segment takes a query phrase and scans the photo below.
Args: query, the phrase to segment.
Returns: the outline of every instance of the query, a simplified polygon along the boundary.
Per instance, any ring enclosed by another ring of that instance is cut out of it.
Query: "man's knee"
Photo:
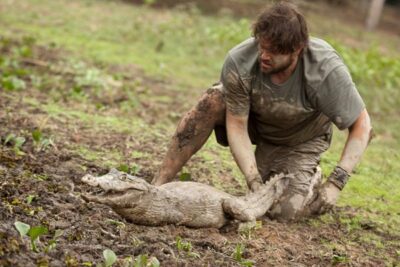
[[[316,190],[319,186],[321,182],[322,178],[322,172],[320,167],[318,166],[311,175],[307,172],[299,172],[295,174],[296,179],[291,181],[285,193],[280,199],[271,209],[269,213],[270,217],[282,221],[289,221],[298,219],[308,214],[306,211],[308,206],[310,202],[314,197]]]
[[[210,88],[205,92],[196,106],[196,111],[207,114],[207,116],[215,118],[216,124],[224,125],[225,115],[225,105],[224,96],[222,90],[222,86],[217,85]]]

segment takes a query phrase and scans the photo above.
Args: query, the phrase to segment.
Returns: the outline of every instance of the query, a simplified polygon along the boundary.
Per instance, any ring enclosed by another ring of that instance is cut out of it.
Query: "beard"
[[[295,57],[291,56],[285,60],[281,60],[277,62],[271,61],[262,61],[260,58],[260,65],[261,69],[264,74],[276,74],[284,71],[290,67],[294,61],[295,59]]]

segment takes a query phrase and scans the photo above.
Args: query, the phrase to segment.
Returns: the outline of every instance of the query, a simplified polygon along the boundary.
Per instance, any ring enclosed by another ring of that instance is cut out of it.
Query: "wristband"
[[[336,186],[341,190],[342,190],[348,181],[350,177],[350,176],[347,171],[340,167],[341,166],[336,166],[335,168],[328,178],[328,181],[332,183]]]

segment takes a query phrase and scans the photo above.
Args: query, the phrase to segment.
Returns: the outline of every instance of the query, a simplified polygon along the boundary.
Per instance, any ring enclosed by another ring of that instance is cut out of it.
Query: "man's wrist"
[[[246,177],[247,184],[250,189],[252,188],[254,184],[262,184],[262,179],[260,175],[258,174],[256,175],[254,175]]]
[[[345,170],[339,166],[338,167],[337,165],[328,178],[328,181],[335,185],[337,187],[341,190],[342,190],[348,181],[350,177],[350,174]]]

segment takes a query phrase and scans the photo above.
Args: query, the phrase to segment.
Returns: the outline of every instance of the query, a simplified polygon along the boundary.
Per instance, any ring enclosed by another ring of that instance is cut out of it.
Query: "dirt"
[[[244,264],[243,260],[252,260],[255,266],[312,266],[342,265],[363,266],[383,266],[389,263],[395,264],[399,262],[399,236],[369,221],[362,211],[347,208],[337,209],[327,218],[306,219],[297,223],[280,223],[263,218],[261,228],[239,232],[236,224],[220,229],[193,229],[181,226],[167,225],[160,227],[139,226],[126,221],[107,207],[99,204],[87,203],[81,199],[80,194],[93,190],[79,181],[86,172],[100,175],[109,171],[101,161],[86,159],[76,150],[76,146],[85,146],[97,151],[117,150],[127,156],[131,150],[146,152],[151,157],[129,159],[143,166],[137,174],[150,181],[165,150],[159,148],[167,146],[168,138],[132,136],[117,129],[94,127],[90,123],[67,115],[49,116],[42,106],[51,101],[51,88],[40,90],[35,89],[28,76],[23,76],[28,87],[21,91],[0,91],[0,266],[90,266],[103,261],[102,251],[110,247],[119,258],[117,265],[122,267],[125,257],[143,255],[155,256],[163,266],[237,266]],[[66,95],[56,103],[65,108],[78,108],[90,114],[139,117],[149,124],[159,122],[175,103],[173,97],[168,104],[141,97],[142,105],[126,114],[119,109],[119,102],[107,104],[102,110],[82,106],[79,100]],[[33,252],[28,237],[20,237],[14,225],[17,220],[33,226],[44,225],[50,232],[40,237],[39,252]],[[44,135],[55,135],[57,144],[39,152],[31,137],[31,132],[41,126]],[[137,72],[133,76],[141,75],[142,87],[154,94],[167,91],[168,83],[155,81]],[[52,49],[42,47],[41,53],[33,52],[32,58],[52,64],[64,59]],[[5,144],[5,138],[10,133],[25,137],[26,141],[18,152],[11,144]],[[36,64],[24,64],[24,68],[38,75],[44,74],[55,75],[44,66]],[[57,229],[63,231],[52,250],[47,248]],[[363,239],[366,235],[375,237],[384,246],[377,246]],[[178,244],[177,237],[191,244],[191,249],[182,249]],[[243,244],[245,248],[236,260],[233,255],[238,244]],[[361,216],[362,222],[351,228],[354,216]],[[134,77],[127,75],[123,80],[129,84]],[[206,179],[207,170],[196,179]],[[35,99],[39,104],[31,103],[25,99]],[[68,74],[61,74],[61,78],[69,80]],[[12,50],[2,50],[4,56]],[[30,195],[35,196],[29,204]],[[183,106],[177,112],[183,112]]]

